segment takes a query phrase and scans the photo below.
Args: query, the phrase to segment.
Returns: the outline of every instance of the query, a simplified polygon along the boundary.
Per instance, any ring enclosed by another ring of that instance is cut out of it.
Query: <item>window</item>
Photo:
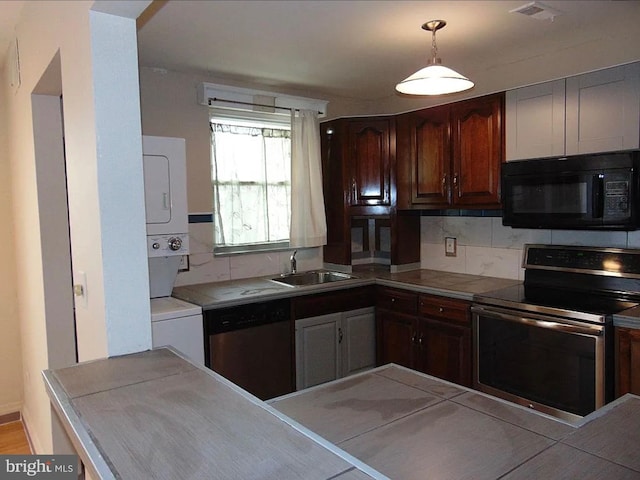
[[[213,109],[210,115],[212,180],[214,207],[214,253],[227,253],[288,247],[289,241],[290,205],[291,145],[290,116],[286,115],[218,109]]]

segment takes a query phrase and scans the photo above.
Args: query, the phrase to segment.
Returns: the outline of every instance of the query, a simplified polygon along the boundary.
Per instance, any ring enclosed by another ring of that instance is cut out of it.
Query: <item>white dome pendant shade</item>
[[[441,59],[437,57],[437,49],[435,36],[438,29],[443,28],[447,23],[443,20],[433,20],[422,25],[422,28],[432,32],[432,56],[428,65],[405,79],[396,85],[396,90],[401,93],[412,95],[438,95],[459,92],[472,88],[474,83],[462,75],[451,69],[441,65]]]

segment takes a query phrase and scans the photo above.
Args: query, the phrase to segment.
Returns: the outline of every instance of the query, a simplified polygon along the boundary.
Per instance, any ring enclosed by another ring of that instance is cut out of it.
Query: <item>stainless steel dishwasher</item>
[[[294,370],[293,327],[290,321],[290,301],[285,299],[238,306],[229,308],[208,310],[204,312],[205,365],[259,398],[264,400],[295,391]]]

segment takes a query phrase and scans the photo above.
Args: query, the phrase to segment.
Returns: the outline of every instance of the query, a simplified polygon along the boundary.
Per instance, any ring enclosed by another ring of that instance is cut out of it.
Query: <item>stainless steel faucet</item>
[[[297,252],[297,250],[296,249],[290,257],[291,273],[294,274],[297,272],[297,262],[295,257]]]

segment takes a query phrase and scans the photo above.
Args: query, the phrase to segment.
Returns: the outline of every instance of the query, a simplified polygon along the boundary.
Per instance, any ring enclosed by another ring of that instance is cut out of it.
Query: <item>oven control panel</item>
[[[599,273],[604,275],[621,276],[635,278],[640,278],[640,250],[611,248],[544,245],[526,245],[524,257],[523,267],[527,268],[536,269],[580,272],[589,273]]]

